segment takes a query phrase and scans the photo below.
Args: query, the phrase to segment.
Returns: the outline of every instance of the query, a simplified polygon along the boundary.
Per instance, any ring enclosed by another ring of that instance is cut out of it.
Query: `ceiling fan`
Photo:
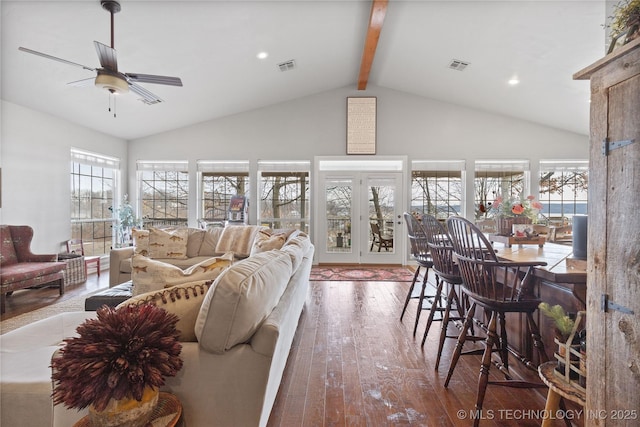
[[[136,83],[148,83],[175,86],[182,86],[181,78],[156,75],[133,73],[125,73],[118,71],[116,52],[114,48],[114,14],[122,10],[118,0],[101,0],[102,8],[111,13],[111,47],[94,40],[94,44],[98,55],[101,68],[94,68],[19,46],[19,50],[53,60],[98,73],[95,78],[90,78],[68,83],[72,86],[86,86],[92,84],[107,91],[111,94],[127,93],[129,90],[140,96],[140,100],[149,105],[164,102],[161,98]]]

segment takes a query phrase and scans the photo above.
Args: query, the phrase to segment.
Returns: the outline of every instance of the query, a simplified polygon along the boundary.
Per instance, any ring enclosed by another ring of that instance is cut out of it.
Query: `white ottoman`
[[[53,424],[51,395],[52,391],[51,370],[51,358],[54,352],[62,346],[64,338],[76,336],[76,328],[85,320],[96,316],[95,312],[80,311],[59,314],[24,326],[0,336],[0,425],[5,426],[36,427],[47,427]]]

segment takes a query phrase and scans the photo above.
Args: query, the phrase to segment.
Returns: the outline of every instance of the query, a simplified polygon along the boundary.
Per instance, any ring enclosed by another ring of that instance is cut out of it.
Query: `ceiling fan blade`
[[[91,77],[91,78],[84,79],[67,83],[68,86],[80,87],[93,86],[95,83],[95,77]]]
[[[103,68],[108,70],[118,72],[117,63],[117,55],[115,49],[112,48],[97,41],[93,41],[99,58],[100,63]]]
[[[56,57],[40,52],[36,51],[23,47],[18,47],[21,51],[39,56],[49,59],[64,63],[70,65],[76,66],[90,71],[95,71],[95,69],[81,64],[76,63]]]
[[[135,93],[141,97],[140,100],[146,104],[150,105],[162,102],[164,101],[149,91],[142,87],[132,82],[129,82],[129,87],[130,91]]]
[[[183,86],[181,79],[177,77],[173,77],[156,75],[145,74],[131,73],[125,73],[125,75],[129,81],[147,83],[167,85],[176,86]]]

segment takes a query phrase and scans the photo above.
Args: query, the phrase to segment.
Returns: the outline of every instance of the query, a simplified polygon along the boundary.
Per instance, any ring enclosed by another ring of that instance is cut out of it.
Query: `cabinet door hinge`
[[[601,299],[601,308],[603,312],[607,312],[610,310],[614,310],[619,311],[623,313],[630,314],[634,314],[634,311],[628,308],[613,302],[609,300],[609,294],[602,294]]]
[[[609,152],[615,149],[620,148],[633,143],[635,142],[635,139],[623,140],[610,142],[608,138],[603,139],[602,149],[602,153],[604,156],[608,156]]]

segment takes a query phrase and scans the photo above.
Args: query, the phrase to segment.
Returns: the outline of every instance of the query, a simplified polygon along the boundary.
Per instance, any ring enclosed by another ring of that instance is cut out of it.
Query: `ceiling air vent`
[[[295,62],[294,60],[290,60],[278,64],[278,66],[279,70],[283,72],[287,71],[292,70],[295,68]]]
[[[470,63],[455,59],[454,59],[449,63],[448,67],[455,70],[462,71],[467,67]]]

